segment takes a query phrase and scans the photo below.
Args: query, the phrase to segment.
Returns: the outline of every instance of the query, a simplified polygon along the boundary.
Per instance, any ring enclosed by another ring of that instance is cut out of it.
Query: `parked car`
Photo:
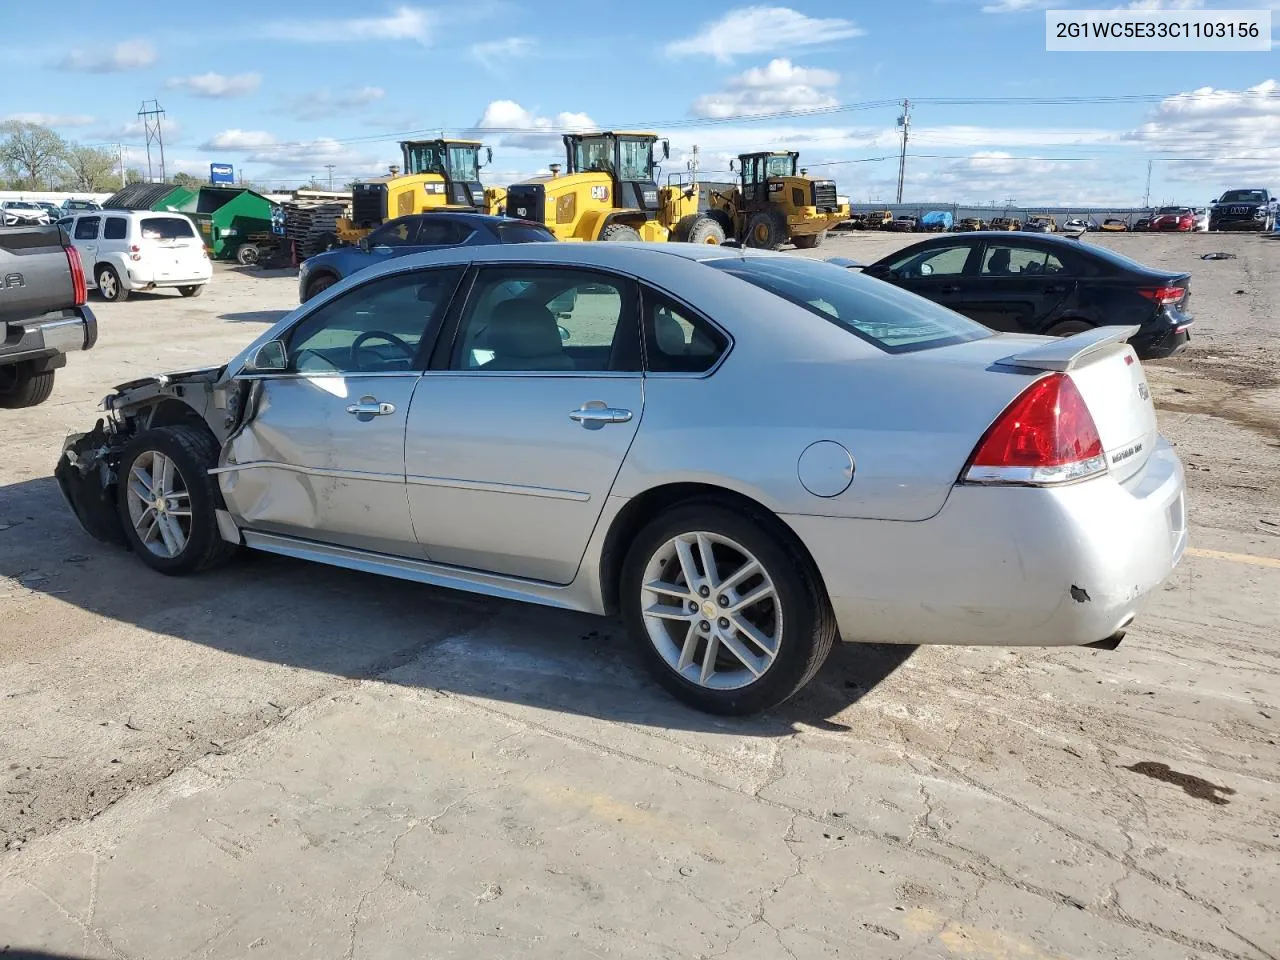
[[[477,246],[481,245],[555,241],[555,235],[541,223],[519,219],[464,212],[433,212],[397,218],[376,229],[360,241],[359,246],[337,247],[303,261],[299,273],[298,286],[300,303],[309,300],[351,274],[391,258],[456,246]]]
[[[777,705],[813,678],[835,641],[1012,645],[1113,644],[1178,561],[1186,542],[1183,467],[1160,434],[1143,369],[1118,326],[1059,341],[999,336],[955,313],[844,268],[787,254],[689,244],[551,244],[466,246],[395,259],[359,272],[274,324],[225,366],[124,383],[105,400],[106,422],[68,438],[54,473],[75,514],[90,533],[127,542],[141,562],[164,574],[187,574],[230,560],[241,546],[417,581],[598,614],[618,610],[654,677],[677,696],[701,710],[740,715]],[[565,338],[546,304],[573,289],[580,295]]]
[[[1151,218],[1150,214],[1136,219],[1130,228],[1131,232],[1145,232],[1150,230]]]
[[[0,228],[0,353],[0,408],[19,408],[35,406],[47,400],[52,392],[56,371],[66,365],[68,353],[93,348],[98,332],[95,316],[87,306],[85,277],[79,256],[62,231],[51,225]]]
[[[866,213],[866,223],[868,229],[888,229],[894,218],[891,210],[878,210]]]
[[[85,213],[61,219],[58,224],[66,228],[86,268],[90,283],[106,301],[124,301],[134,292],[176,288],[183,297],[199,296],[213,274],[207,252],[190,219],[180,214],[110,209],[95,213]]]
[[[1193,208],[1195,226],[1193,228],[1195,232],[1209,232],[1209,212],[1208,208]]]
[[[44,210],[50,222],[56,221],[61,215],[61,207],[49,201],[36,201],[37,205]]]
[[[1263,188],[1228,190],[1210,206],[1210,231],[1229,230],[1254,230],[1270,232],[1275,228],[1277,219],[1276,198]]]
[[[1153,231],[1170,231],[1189,232],[1194,230],[1196,225],[1195,213],[1190,207],[1172,206],[1165,206],[1155,211],[1150,220],[1149,229]]]
[[[1086,232],[1091,229],[1090,223],[1082,218],[1072,218],[1065,221],[1062,228],[1064,232]],[[1096,227],[1091,228],[1096,229]]]
[[[957,232],[968,232],[987,229],[987,224],[982,219],[973,217],[960,220],[956,227]]]
[[[930,211],[921,218],[918,228],[921,232],[943,232],[952,230],[954,222],[953,214],[948,211]]]
[[[1108,218],[1104,220],[1099,229],[1103,232],[1124,232],[1128,231],[1128,226],[1127,221],[1117,218]]]
[[[1019,231],[1022,225],[1021,220],[1014,218],[1002,217],[992,218],[990,225],[990,230],[1005,231]]]
[[[1191,275],[1154,269],[1102,247],[1084,243],[1073,237],[1027,234],[1015,238],[986,232],[931,239],[913,244],[865,267],[866,273],[946,306],[997,331],[1066,337],[1104,325],[1135,328],[1129,341],[1142,359],[1171,356],[1185,348],[1193,319],[1186,313]]]
[[[60,219],[63,217],[72,216],[84,212],[98,211],[103,209],[101,205],[95,201],[89,200],[67,199],[61,206],[59,215],[53,219]]]
[[[1057,225],[1055,217],[1044,215],[1031,216],[1022,226],[1022,231],[1031,232],[1052,233],[1057,231]]]
[[[36,202],[24,200],[5,200],[0,202],[0,226],[23,226],[42,225],[50,222],[50,217],[46,210]]]
[[[914,232],[917,228],[918,224],[917,217],[904,215],[895,218],[887,225],[887,229],[893,232]]]

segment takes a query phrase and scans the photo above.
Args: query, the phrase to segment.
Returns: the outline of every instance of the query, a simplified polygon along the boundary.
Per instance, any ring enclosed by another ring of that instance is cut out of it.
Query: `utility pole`
[[[909,133],[910,119],[910,103],[905,98],[902,102],[902,113],[898,118],[897,123],[902,131],[900,158],[897,187],[897,203],[902,204],[905,169],[905,159]]]
[[[333,188],[333,171],[335,168],[335,164],[330,163],[324,165],[328,171],[328,183],[329,191],[332,192]]]
[[[137,115],[143,121],[147,152],[148,166],[148,180],[153,183],[151,145],[154,140],[158,145],[159,155],[160,183],[166,179],[165,161],[162,128],[162,123],[165,112],[157,100],[143,101]]]
[[[1153,165],[1153,161],[1149,160],[1147,166],[1147,171],[1146,186],[1144,196],[1144,207],[1149,207],[1150,203],[1150,196],[1152,173]]]
[[[119,159],[120,179],[120,183],[122,190],[127,184],[127,179],[125,161],[124,147],[122,143],[116,143]]]

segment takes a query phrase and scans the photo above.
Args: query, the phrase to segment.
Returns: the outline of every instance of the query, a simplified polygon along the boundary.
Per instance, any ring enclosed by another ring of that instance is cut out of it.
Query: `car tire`
[[[778,706],[810,681],[827,657],[837,636],[834,615],[809,561],[790,543],[775,517],[732,509],[716,500],[697,500],[673,507],[642,529],[630,546],[620,576],[621,611],[628,631],[657,682],[683,702],[702,711],[724,715],[747,715]],[[698,585],[680,593],[649,588],[658,580],[681,592],[687,586],[686,563]],[[716,569],[708,579],[702,548],[709,546]],[[735,577],[754,562],[757,571],[735,583]],[[754,642],[738,627],[746,625],[762,642]],[[736,605],[753,596],[759,599],[739,609]],[[652,613],[658,607],[668,608],[661,617]]]
[[[605,226],[599,236],[599,241],[641,241],[641,235],[635,228],[626,224],[614,223]]]
[[[44,402],[50,397],[54,385],[55,371],[34,372],[28,364],[18,364],[0,368],[0,408],[13,409],[32,407]]]
[[[796,236],[792,238],[794,246],[798,249],[813,249],[821,246],[826,237],[826,230],[818,233],[804,236]]]
[[[115,268],[106,264],[99,266],[95,275],[95,280],[99,294],[103,299],[109,302],[122,302],[128,299],[130,291],[125,288]]]
[[[1066,337],[1094,329],[1094,325],[1086,321],[1075,319],[1070,319],[1059,322],[1047,330],[1045,336]]]
[[[238,248],[236,254],[236,259],[239,264],[244,266],[248,266],[257,264],[261,257],[261,250],[255,243],[245,243]]]
[[[127,543],[146,565],[165,575],[182,575],[213,567],[230,560],[238,548],[221,537],[215,513],[222,501],[214,478],[207,472],[217,465],[219,449],[214,436],[201,426],[179,424],[146,430],[134,437],[123,449],[118,466],[118,508]],[[164,504],[158,512],[153,504],[159,501]]]
[[[759,249],[778,250],[788,239],[787,225],[784,218],[778,213],[771,211],[759,211],[748,220],[745,239],[746,246]]]
[[[198,297],[204,292],[205,286],[203,283],[198,285],[179,286],[178,290],[182,297]]]
[[[305,291],[304,301],[311,300],[338,282],[338,278],[328,273],[321,273],[308,281]]]

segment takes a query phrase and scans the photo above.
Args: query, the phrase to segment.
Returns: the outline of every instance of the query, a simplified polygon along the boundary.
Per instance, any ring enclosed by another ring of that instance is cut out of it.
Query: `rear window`
[[[502,243],[518,243],[554,241],[555,237],[549,230],[536,224],[516,221],[497,223],[496,229]]]
[[[707,261],[707,265],[730,274],[797,305],[890,353],[904,353],[990,337],[992,331],[950,310],[884,282],[857,274],[846,268],[804,258],[759,256]]]
[[[1081,246],[1081,250],[1086,251],[1105,261],[1110,265],[1126,271],[1137,271],[1145,273],[1152,273],[1155,269],[1141,262],[1100,245],[1089,244]]]
[[[193,228],[190,222],[184,218],[172,217],[153,217],[142,219],[140,225],[142,239],[181,239],[190,238],[195,236]]]

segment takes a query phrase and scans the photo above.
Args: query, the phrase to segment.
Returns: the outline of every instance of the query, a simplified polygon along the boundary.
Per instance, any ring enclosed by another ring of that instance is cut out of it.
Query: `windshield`
[[[405,174],[411,174],[438,173],[443,174],[445,170],[445,163],[442,148],[437,144],[431,143],[411,144],[405,148]]]
[[[1176,214],[1180,214],[1184,212],[1189,212],[1185,208],[1173,206],[1169,206],[1167,207],[1162,207],[1158,209],[1157,213],[1163,215]]]
[[[9,209],[26,210],[40,210],[41,208],[35,203],[23,201],[10,201],[7,205]]]
[[[1225,203],[1238,202],[1254,202],[1261,203],[1267,201],[1266,191],[1258,189],[1259,190],[1234,190],[1228,191],[1224,194],[1219,202]]]
[[[775,156],[767,158],[765,165],[765,177],[789,177],[795,174],[795,158],[789,156]]]
[[[447,149],[447,174],[450,180],[456,181],[473,182],[478,181],[478,148],[473,145],[449,145]]]
[[[613,173],[613,154],[614,142],[612,138],[600,137],[593,137],[574,142],[574,170],[580,172],[600,172]]]
[[[890,353],[903,353],[990,337],[991,331],[961,315],[894,286],[828,263],[794,257],[773,257],[757,256],[709,261],[707,265],[730,274],[804,308]]]

